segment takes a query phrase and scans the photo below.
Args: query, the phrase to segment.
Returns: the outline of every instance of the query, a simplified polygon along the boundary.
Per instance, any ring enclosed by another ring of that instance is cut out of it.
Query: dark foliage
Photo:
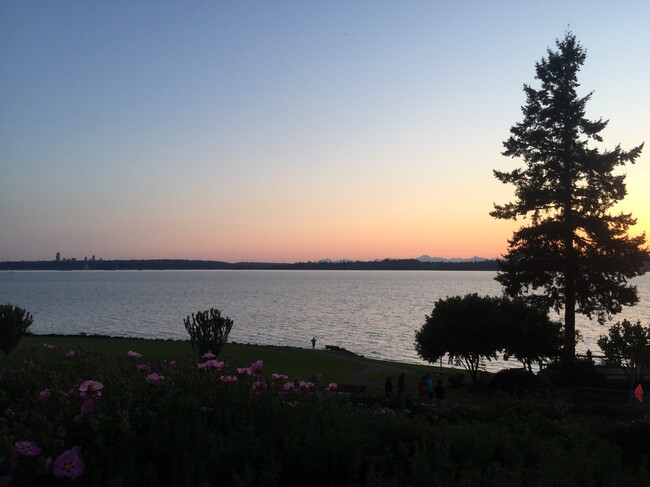
[[[551,384],[557,387],[604,387],[606,384],[606,378],[596,370],[593,362],[583,360],[581,361],[559,361],[548,365],[543,371],[541,375],[549,380]]]
[[[507,297],[479,296],[475,294],[469,294],[463,297],[457,296],[437,300],[431,315],[426,317],[426,323],[415,333],[415,347],[419,356],[431,363],[438,361],[442,356],[447,355],[450,361],[466,368],[473,383],[478,381],[479,372],[485,360],[495,359],[498,353],[503,352],[506,357],[513,356],[522,362],[528,370],[532,372],[532,363],[555,357],[559,354],[561,339],[561,325],[548,319],[548,313],[520,299],[511,299]]]
[[[528,392],[538,392],[546,390],[550,386],[549,382],[542,377],[523,369],[510,369],[502,370],[494,374],[490,383],[490,387],[494,390],[512,393],[521,394]]]
[[[426,316],[426,323],[415,333],[415,347],[419,356],[431,363],[436,363],[444,354],[448,355],[449,360],[466,368],[473,383],[477,382],[481,361],[495,359],[500,347],[499,336],[496,332],[497,326],[499,298],[488,296],[483,297],[476,294],[469,294],[463,297],[457,296],[437,300],[430,316]]]
[[[31,314],[24,309],[10,304],[0,305],[0,349],[4,351],[7,355],[17,346],[22,336],[27,333],[27,330],[33,321]]]
[[[650,367],[650,328],[642,326],[641,322],[631,323],[626,319],[611,326],[607,336],[600,335],[597,343],[610,363],[614,364],[622,369],[632,387],[644,379]]]
[[[577,75],[586,58],[586,53],[573,34],[567,33],[565,38],[556,42],[557,50],[548,50],[547,57],[536,63],[536,77],[542,85],[539,90],[525,84],[526,103],[522,108],[524,120],[511,128],[511,136],[505,143],[504,156],[522,159],[526,167],[507,172],[494,171],[494,176],[502,182],[515,185],[516,201],[496,206],[491,216],[501,219],[527,218],[531,223],[518,229],[509,241],[508,251],[499,265],[501,271],[497,278],[509,296],[524,296],[544,306],[564,310],[565,324],[564,351],[566,358],[572,360],[575,354],[575,314],[580,313],[603,320],[638,301],[636,288],[626,284],[628,279],[643,273],[643,266],[649,255],[644,234],[634,237],[627,236],[628,229],[637,222],[629,213],[612,214],[611,210],[626,194],[625,176],[613,172],[620,166],[634,163],[641,153],[643,144],[626,151],[617,146],[612,150],[602,152],[597,148],[589,147],[588,142],[602,142],[601,133],[608,121],[586,119],[585,107],[592,94],[579,98]]]
[[[224,344],[227,343],[228,336],[233,325],[233,321],[227,317],[222,317],[221,312],[217,309],[212,308],[203,312],[198,312],[184,319],[184,325],[190,337],[191,344],[194,351],[200,355],[210,352],[218,356]]]

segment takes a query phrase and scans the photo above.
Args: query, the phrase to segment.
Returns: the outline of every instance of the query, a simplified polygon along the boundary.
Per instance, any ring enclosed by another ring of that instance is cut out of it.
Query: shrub
[[[4,305],[0,305],[0,348],[7,354],[17,346],[21,338],[26,332],[33,321],[31,314],[24,309],[9,304]]]
[[[184,320],[185,327],[190,336],[191,345],[195,352],[202,355],[208,352],[218,355],[227,340],[233,324],[233,321],[227,317],[222,317],[221,312],[217,309],[212,308],[203,312],[193,313]]]
[[[494,390],[504,391],[512,393],[534,392],[544,390],[548,384],[540,377],[525,369],[520,369],[510,369],[502,370],[496,373],[491,380],[490,385]]]

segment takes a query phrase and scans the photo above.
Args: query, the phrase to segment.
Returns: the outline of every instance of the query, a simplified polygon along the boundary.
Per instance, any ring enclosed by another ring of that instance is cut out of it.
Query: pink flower
[[[256,373],[263,368],[263,361],[261,360],[259,360],[250,365],[249,369],[250,369],[252,373],[251,375]]]
[[[69,359],[77,357],[76,356],[76,352],[74,350],[70,350],[72,351],[67,352],[65,356],[65,358]]]
[[[148,364],[136,364],[136,369],[139,371],[144,371],[144,372],[148,371],[150,367],[149,366]]]
[[[328,389],[331,393],[332,392],[336,391],[338,387],[337,384],[338,383],[331,383],[328,385]]]
[[[53,474],[57,477],[68,477],[74,479],[79,477],[83,473],[85,466],[84,462],[79,453],[79,447],[77,446],[64,452],[55,459],[53,466]]]
[[[154,384],[162,384],[164,380],[164,376],[158,374],[154,372],[150,374],[149,374],[146,379],[150,382]]]
[[[220,376],[219,380],[222,382],[227,383],[233,383],[238,381],[238,378],[235,376]]]
[[[83,399],[92,398],[97,398],[102,396],[100,390],[104,387],[102,383],[97,381],[91,380],[87,380],[79,386],[80,395]]]
[[[168,365],[173,367],[176,366],[177,362],[176,360],[171,360],[167,362]]]
[[[44,389],[44,390],[39,392],[39,397],[38,395],[39,400],[45,400],[49,398],[51,394],[49,389]]]
[[[140,353],[133,351],[128,351],[127,354],[128,357],[136,358],[141,358],[142,355]]]
[[[3,475],[1,476],[0,477],[0,487],[9,487],[13,481],[13,476],[9,475]]]
[[[304,381],[300,381],[299,384],[300,389],[310,389],[314,388],[314,384],[311,382]]]
[[[258,380],[254,382],[253,382],[251,386],[252,392],[256,395],[257,395],[261,394],[262,390],[265,386],[264,382]]]
[[[82,415],[85,415],[90,413],[94,411],[94,404],[93,399],[89,398],[87,398],[82,402],[80,410]]]
[[[57,346],[50,344],[43,343],[43,347],[44,347],[48,349],[52,350],[57,348]]]
[[[216,359],[216,355],[210,352],[207,352],[202,355],[202,358],[207,359]]]
[[[271,376],[272,380],[284,380],[288,379],[288,376],[283,374],[272,373]]]
[[[223,368],[224,364],[224,362],[220,362],[216,360],[209,360],[200,364],[197,364],[197,368],[202,369],[212,368],[219,369]]]
[[[38,456],[41,452],[41,450],[35,442],[29,441],[20,441],[15,443],[15,447],[18,454],[25,456],[33,457],[34,456]]]
[[[294,383],[290,382],[288,382],[284,384],[283,389],[288,392],[291,391],[293,391],[295,387]]]

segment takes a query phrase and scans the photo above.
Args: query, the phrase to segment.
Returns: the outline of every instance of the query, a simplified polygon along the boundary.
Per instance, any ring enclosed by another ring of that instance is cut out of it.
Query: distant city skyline
[[[524,165],[501,155],[510,127],[522,120],[523,84],[536,85],[534,66],[569,28],[587,49],[587,59],[579,78],[581,95],[594,92],[587,106],[587,117],[609,119],[601,148],[635,147],[650,135],[650,63],[650,2],[523,1],[303,2],[210,2],[132,2],[12,1],[0,2],[0,231],[0,261],[53,260],[53,249],[69,256],[101,256],[105,259],[190,259],[232,262],[283,262],[417,258],[424,254],[446,258],[481,256],[492,260],[506,251],[508,238],[523,222],[496,221],[489,216],[494,204],[514,200],[514,188],[499,183],[491,173]],[[639,220],[632,233],[650,230],[650,208],[646,195],[650,182],[650,149],[647,145],[636,165],[626,167],[628,195],[616,210],[632,213]]]
[[[480,256],[464,257],[457,257],[447,258],[423,254],[418,257],[407,257],[411,259],[419,260],[423,262],[465,261],[473,261],[490,260],[495,258],[488,258]],[[97,258],[95,255],[79,258],[76,256],[67,256],[60,252],[56,252],[53,259],[21,259],[21,261],[37,261],[41,260],[46,262],[51,260],[55,262],[59,262],[72,261],[87,262],[104,261],[102,257]],[[355,260],[346,258],[336,259],[323,258],[312,260],[315,262],[324,262],[328,261],[333,262],[352,262]],[[369,259],[369,261],[376,260],[393,259],[393,257],[387,256],[375,259]],[[167,257],[166,260],[184,260],[171,257]],[[137,258],[125,259],[123,260],[142,260]],[[105,260],[121,260],[109,258]],[[290,262],[276,262],[279,263],[292,263]],[[218,260],[216,259],[204,259],[207,260]]]

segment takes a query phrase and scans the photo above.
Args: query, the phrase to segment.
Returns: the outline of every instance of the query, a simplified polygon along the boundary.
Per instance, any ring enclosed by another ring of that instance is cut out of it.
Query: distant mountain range
[[[396,259],[392,258],[384,259],[376,259],[372,262],[380,262],[388,260],[390,261],[401,260],[416,260],[425,263],[455,263],[478,262],[483,262],[489,260],[496,260],[494,259],[489,259],[482,257],[476,256],[468,258],[454,258],[432,257],[428,255],[423,255],[415,259]],[[339,259],[335,260],[327,258],[325,259],[320,259],[317,263],[330,264],[344,264],[346,263],[361,262],[350,259]]]
[[[480,262],[488,260],[495,260],[493,259],[488,259],[483,257],[475,256],[468,258],[453,258],[449,259],[440,257],[431,257],[427,255],[423,255],[416,259],[421,262]]]

